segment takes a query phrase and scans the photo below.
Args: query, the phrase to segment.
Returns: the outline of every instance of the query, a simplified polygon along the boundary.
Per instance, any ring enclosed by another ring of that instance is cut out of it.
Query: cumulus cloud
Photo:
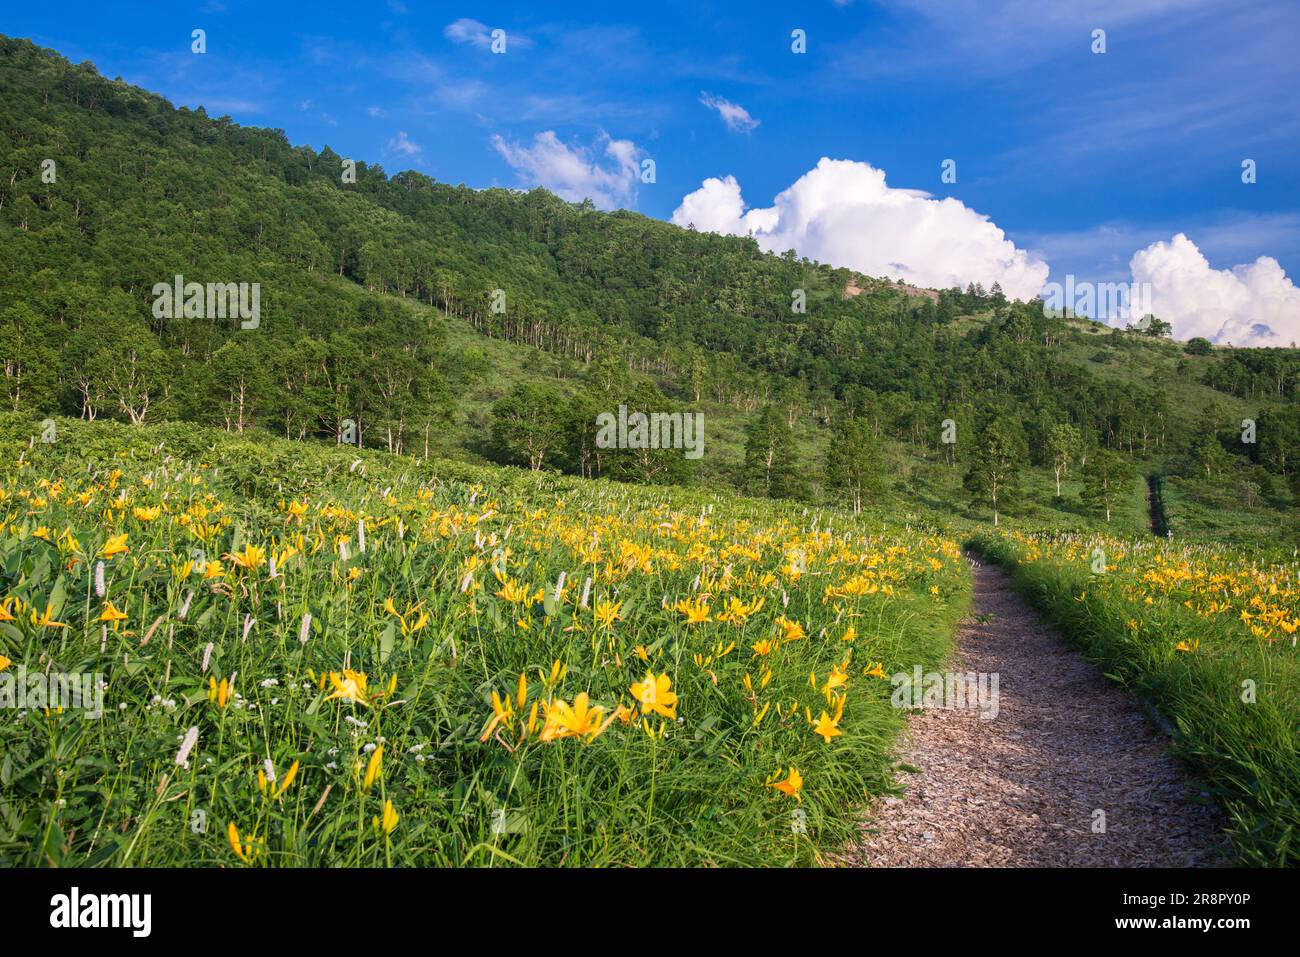
[[[762,248],[778,253],[793,248],[803,256],[873,275],[902,279],[914,285],[941,288],[981,283],[987,288],[997,281],[1008,296],[1027,300],[1040,293],[1049,272],[1046,262],[1015,246],[990,219],[952,198],[936,199],[922,191],[892,188],[885,183],[885,172],[863,162],[822,158],[814,168],[776,196],[772,207],[747,210],[735,177],[705,179],[702,187],[686,196],[671,218],[678,225],[694,224],[697,229],[739,235],[751,233]]]
[[[1150,285],[1150,296],[1153,313],[1172,324],[1175,337],[1183,340],[1200,335],[1214,342],[1245,346],[1284,346],[1300,340],[1300,290],[1289,280],[1276,258],[1261,256],[1252,262],[1227,269],[1213,269],[1196,244],[1181,232],[1167,242],[1158,241],[1135,253],[1130,262],[1134,282]]]
[[[724,98],[702,92],[698,101],[708,108],[717,111],[719,115],[729,130],[735,132],[749,132],[756,128],[760,125],[760,121],[753,118],[745,108]]]
[[[632,141],[611,139],[606,135],[592,148],[568,145],[559,140],[554,130],[537,133],[531,146],[510,143],[497,134],[492,141],[495,149],[527,185],[541,185],[567,201],[578,202],[587,197],[601,210],[630,205],[634,201],[639,180],[641,152]]]

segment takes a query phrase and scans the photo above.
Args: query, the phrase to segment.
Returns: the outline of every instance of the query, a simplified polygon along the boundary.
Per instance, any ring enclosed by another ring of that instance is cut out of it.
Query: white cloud
[[[772,207],[746,210],[736,178],[707,179],[700,189],[686,196],[671,218],[678,226],[693,222],[698,229],[741,235],[751,231],[762,248],[778,253],[793,248],[803,256],[877,276],[900,278],[914,285],[941,288],[980,282],[987,288],[997,281],[1008,296],[1028,300],[1039,293],[1049,273],[1048,265],[1038,257],[1016,247],[990,219],[952,198],[935,199],[923,191],[890,188],[882,171],[862,162],[821,158],[816,167],[776,196]]]
[[[471,18],[460,18],[447,25],[443,32],[445,37],[457,43],[468,43],[480,48],[489,48],[492,43],[492,29],[481,22]],[[525,48],[531,45],[531,40],[526,37],[506,31],[507,50],[512,47]]]
[[[417,158],[422,154],[422,147],[409,139],[405,131],[399,131],[398,136],[388,141],[387,148],[390,152],[400,153],[410,157]]]
[[[1300,293],[1275,258],[1263,256],[1250,263],[1219,270],[1212,268],[1200,249],[1184,233],[1177,233],[1169,242],[1158,241],[1135,253],[1130,263],[1134,282],[1150,284],[1153,313],[1172,324],[1175,337],[1184,340],[1199,335],[1216,342],[1244,346],[1284,346],[1300,340]]]
[[[729,130],[736,132],[749,132],[760,125],[760,121],[753,118],[745,108],[724,98],[702,92],[698,101],[708,108],[716,110]]]
[[[595,147],[569,146],[559,140],[553,130],[537,133],[531,146],[511,144],[497,134],[492,141],[495,149],[528,185],[542,185],[570,203],[589,197],[598,208],[606,209],[629,205],[634,201],[639,180],[641,151],[630,140],[615,140],[603,135],[603,155],[611,161],[602,164]]]
[[[367,108],[367,114],[372,117],[383,117],[387,115],[386,111],[381,108],[382,107],[372,105]]]

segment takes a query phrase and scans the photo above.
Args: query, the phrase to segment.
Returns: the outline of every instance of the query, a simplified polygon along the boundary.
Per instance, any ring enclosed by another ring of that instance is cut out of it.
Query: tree
[[[492,444],[502,460],[511,463],[526,462],[532,471],[540,470],[547,454],[561,445],[565,435],[565,420],[562,414],[564,402],[557,390],[549,386],[524,383],[516,387],[508,394],[497,401],[492,408],[491,434]]]
[[[805,484],[799,472],[792,431],[776,407],[768,404],[748,427],[742,481],[744,488],[752,493],[774,498],[797,497],[805,493]]]
[[[1078,454],[1081,442],[1079,430],[1068,424],[1060,424],[1052,427],[1048,432],[1047,443],[1052,467],[1055,475],[1056,497],[1061,497],[1061,476],[1068,471]]]
[[[1206,476],[1211,477],[1225,469],[1229,464],[1229,457],[1217,435],[1212,431],[1202,436],[1192,448],[1192,456],[1198,467],[1204,469]]]
[[[1213,347],[1209,340],[1203,337],[1193,337],[1186,342],[1184,346],[1185,354],[1200,356],[1210,355],[1213,351]]]
[[[171,382],[168,357],[151,332],[140,323],[124,323],[113,341],[104,345],[91,360],[91,377],[101,383],[105,395],[134,424],[143,423]]]
[[[232,339],[223,344],[212,356],[207,367],[208,388],[210,415],[227,430],[242,433],[249,424],[260,420],[271,381],[263,363],[260,345],[244,339]]]
[[[1014,421],[1006,418],[996,420],[987,427],[982,434],[972,463],[965,477],[964,486],[975,502],[989,502],[992,508],[995,526],[999,525],[999,511],[1002,504],[1013,499],[1018,490],[1020,472],[1028,456],[1028,449],[1019,425]]]
[[[864,496],[879,493],[883,487],[883,468],[881,452],[863,418],[844,415],[839,418],[832,434],[826,460],[826,478],[828,487],[847,491],[856,514],[861,511]]]
[[[1136,473],[1131,461],[1123,455],[1107,449],[1098,449],[1092,457],[1091,464],[1084,474],[1084,487],[1080,495],[1081,501],[1096,513],[1103,514],[1109,524],[1114,509],[1122,499]]]
[[[0,383],[4,403],[10,410],[27,409],[44,412],[55,411],[55,385],[58,368],[57,346],[43,330],[50,326],[28,304],[21,303],[8,307],[0,316]]]

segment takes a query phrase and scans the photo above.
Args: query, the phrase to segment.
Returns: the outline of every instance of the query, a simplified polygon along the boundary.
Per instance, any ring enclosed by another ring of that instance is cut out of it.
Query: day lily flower
[[[622,602],[614,603],[607,601],[598,601],[594,611],[594,617],[597,624],[602,626],[609,627],[613,625],[614,621],[621,619]]]
[[[584,736],[591,740],[600,735],[616,717],[620,717],[618,711],[605,720],[605,707],[598,705],[591,705],[587,692],[581,692],[575,698],[572,706],[558,698],[546,705],[546,719],[539,739],[547,742],[567,737]]]
[[[125,621],[128,617],[124,612],[116,608],[111,601],[106,601],[104,608],[100,615],[94,620],[102,622],[113,623],[115,630],[121,621]]]
[[[782,632],[781,637],[783,641],[793,641],[803,639],[807,637],[806,632],[801,624],[797,621],[792,621],[782,616],[777,619],[777,623],[781,626]]]
[[[271,797],[277,799],[282,796],[296,778],[300,768],[300,762],[295,760],[292,764],[277,788],[270,792]],[[267,793],[268,789],[266,774],[263,770],[259,769],[258,775],[259,779],[259,788],[263,793]],[[273,787],[275,783],[272,778],[270,783]]]
[[[823,737],[825,743],[829,744],[834,737],[842,735],[843,732],[838,729],[836,719],[831,718],[827,712],[823,710],[818,720],[814,725],[814,733]]]
[[[675,609],[686,618],[689,625],[693,625],[711,621],[710,612],[710,607],[701,596],[691,600],[684,599],[677,602]]]
[[[0,654],[0,672],[2,672],[10,667],[12,663],[12,660],[6,656]]]
[[[800,794],[804,781],[797,769],[792,766],[789,770],[786,780],[771,782],[767,785],[801,802],[802,798]]]
[[[233,821],[228,824],[227,836],[232,849],[238,858],[245,864],[252,864],[254,858],[262,843],[260,839],[255,839],[251,835],[247,841],[243,841],[236,826]]]
[[[492,704],[494,715],[480,736],[479,740],[485,743],[499,724],[511,725],[514,717],[513,707],[508,696],[503,700],[495,688],[492,692]]]
[[[60,622],[53,620],[53,605],[47,603],[45,610],[38,616],[35,610],[31,611],[29,616],[30,620],[35,627],[47,627],[68,628],[68,624]]]
[[[223,558],[230,560],[234,565],[247,571],[255,570],[265,562],[266,550],[262,547],[247,543],[242,551],[237,553],[227,553]]]
[[[667,673],[657,677],[648,670],[643,681],[632,683],[630,690],[633,696],[640,704],[643,715],[653,713],[672,720],[676,719],[676,706],[678,695],[670,690],[671,680]]]
[[[367,677],[365,673],[345,668],[341,676],[336,672],[330,672],[328,677],[335,690],[324,700],[345,700],[369,706],[370,700],[367,691]]]
[[[130,550],[126,543],[128,539],[128,533],[122,533],[122,534],[110,537],[105,544],[101,552],[101,558],[110,559],[120,554],[125,554]]]
[[[385,836],[390,835],[397,825],[399,821],[399,817],[394,808],[391,799],[385,801],[382,819],[378,816],[372,817],[372,825],[376,831],[381,830]]]
[[[233,687],[224,677],[218,685],[215,677],[209,676],[209,702],[216,704],[219,709],[224,709],[229,701],[233,694]]]
[[[846,669],[837,665],[832,667],[825,685],[823,689],[823,693],[828,693],[846,685],[848,681],[848,674]]]
[[[368,762],[362,786],[363,792],[368,793],[382,772],[382,762],[384,749],[381,744],[372,753]]]

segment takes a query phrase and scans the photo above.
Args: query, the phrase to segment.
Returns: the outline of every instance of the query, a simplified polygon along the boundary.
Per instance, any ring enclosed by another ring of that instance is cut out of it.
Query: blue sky
[[[1133,253],[1183,232],[1209,263],[1208,283],[1222,270],[1271,256],[1292,280],[1300,270],[1299,59],[1300,9],[1295,3],[1204,0],[980,0],[806,0],[802,4],[689,2],[512,4],[399,2],[282,4],[238,1],[120,5],[66,2],[10,5],[0,16],[0,33],[22,36],[185,104],[247,124],[282,128],[292,140],[381,164],[391,173],[410,166],[441,180],[478,187],[547,185],[666,219],[708,178],[732,176],[748,207],[764,207],[828,156],[882,170],[889,187],[953,198],[997,225],[1019,252],[1050,265],[1052,279],[1128,280]],[[921,229],[940,205],[912,204],[894,220],[862,206],[855,218],[837,215],[832,194],[801,228],[774,228],[772,243],[794,236],[813,254],[856,249],[851,239],[818,244],[811,232]],[[957,271],[982,268],[960,255],[968,221],[954,222],[951,235],[919,246]],[[655,162],[656,182],[644,184],[632,172],[647,157]],[[858,181],[844,180],[826,179],[825,189],[852,195]],[[1148,265],[1150,276],[1182,263],[1172,254]],[[194,28],[206,30],[207,53],[190,52]],[[1241,162],[1256,160],[1257,183],[1241,183]],[[943,160],[956,160],[957,183],[940,181]],[[807,53],[791,52],[794,29],[806,30]],[[506,53],[489,48],[492,29],[505,30]],[[1106,30],[1106,53],[1092,52],[1094,29]],[[907,194],[875,191],[873,200],[888,204]],[[782,216],[795,215],[807,198],[794,197]]]

